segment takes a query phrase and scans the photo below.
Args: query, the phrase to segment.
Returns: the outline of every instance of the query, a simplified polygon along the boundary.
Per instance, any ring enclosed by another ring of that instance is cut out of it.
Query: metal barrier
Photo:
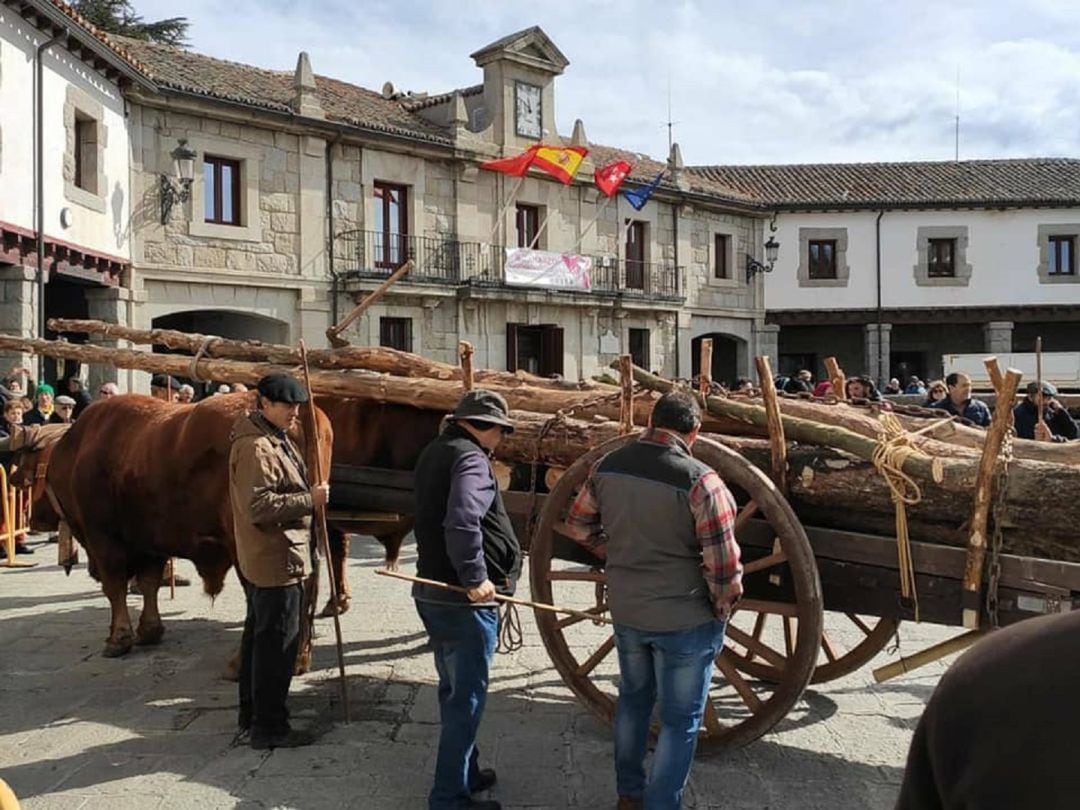
[[[5,546],[7,558],[3,565],[10,568],[21,568],[34,567],[36,563],[17,560],[15,548],[18,538],[26,536],[29,532],[29,517],[31,498],[31,489],[10,487],[7,470],[0,464],[0,500],[2,504],[3,525],[0,530]]]

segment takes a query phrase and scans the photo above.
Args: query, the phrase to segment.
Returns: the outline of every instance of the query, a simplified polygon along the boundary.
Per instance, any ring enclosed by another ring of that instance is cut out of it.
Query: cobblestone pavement
[[[373,540],[354,541],[350,572],[355,601],[342,620],[353,723],[340,725],[332,622],[320,619],[314,672],[295,681],[290,705],[298,721],[326,733],[310,748],[259,753],[235,744],[236,687],[219,676],[239,640],[243,615],[242,593],[233,577],[213,602],[196,587],[178,589],[174,602],[162,591],[165,640],[155,648],[136,648],[122,660],[100,656],[109,621],[108,604],[82,565],[67,578],[55,564],[55,546],[38,546],[36,569],[0,569],[0,774],[14,789],[27,810],[125,808],[422,808],[432,769],[438,727],[434,669],[405,583],[374,576],[382,550]],[[880,686],[873,685],[869,667],[843,679],[809,689],[791,716],[758,742],[724,757],[697,760],[684,806],[688,808],[889,808],[894,802],[911,731],[944,666],[939,664]],[[497,657],[480,743],[486,763],[498,769],[499,783],[491,794],[509,808],[606,808],[614,806],[611,733],[576,701],[552,667],[530,615],[523,614],[526,645],[515,654]],[[902,651],[909,653],[958,631],[932,626],[902,627]],[[411,547],[405,548],[403,570],[412,570]],[[193,567],[182,561],[179,571],[194,576]]]

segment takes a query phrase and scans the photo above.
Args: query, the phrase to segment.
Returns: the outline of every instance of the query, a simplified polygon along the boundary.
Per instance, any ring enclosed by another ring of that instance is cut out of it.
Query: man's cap
[[[150,385],[154,388],[171,388],[175,390],[179,388],[180,384],[176,379],[169,376],[169,375],[159,373],[152,376]]]
[[[45,393],[55,397],[55,389],[50,384],[46,383],[42,383],[36,386],[35,396],[39,394]]]
[[[503,427],[508,432],[513,432],[514,428],[513,424],[508,417],[509,409],[506,401],[503,396],[495,392],[481,389],[475,389],[465,393],[462,397],[451,415],[452,419],[457,420],[461,419],[476,422],[487,423]]]
[[[1058,396],[1058,390],[1053,384],[1047,381],[1042,381],[1042,392],[1043,396],[1047,396],[1054,397]],[[1034,396],[1039,392],[1039,385],[1037,381],[1028,382],[1027,391],[1029,395]]]
[[[260,395],[270,401],[289,404],[307,403],[308,399],[307,392],[297,379],[284,372],[276,372],[267,375],[260,379],[257,385],[257,389]]]
[[[76,404],[74,399],[66,395],[62,395],[55,398],[56,405],[61,406],[73,406]]]

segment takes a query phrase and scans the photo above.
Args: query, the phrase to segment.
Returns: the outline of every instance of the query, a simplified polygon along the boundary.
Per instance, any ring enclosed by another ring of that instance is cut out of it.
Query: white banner
[[[521,248],[506,248],[505,281],[509,284],[580,290],[587,291],[591,290],[591,281],[592,259],[587,257]]]

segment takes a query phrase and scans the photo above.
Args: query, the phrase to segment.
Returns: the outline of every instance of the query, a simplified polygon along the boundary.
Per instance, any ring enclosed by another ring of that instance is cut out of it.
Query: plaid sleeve
[[[606,552],[606,536],[601,530],[601,520],[593,482],[593,477],[601,461],[597,461],[592,467],[586,480],[571,506],[565,522],[571,533],[572,538],[581,545],[600,557],[604,557]]]
[[[735,537],[734,524],[736,509],[734,498],[715,471],[710,470],[700,478],[690,492],[690,506],[695,522],[696,534],[702,548],[704,575],[719,616],[726,616],[743,591],[741,579],[743,570],[740,560],[740,550]]]

